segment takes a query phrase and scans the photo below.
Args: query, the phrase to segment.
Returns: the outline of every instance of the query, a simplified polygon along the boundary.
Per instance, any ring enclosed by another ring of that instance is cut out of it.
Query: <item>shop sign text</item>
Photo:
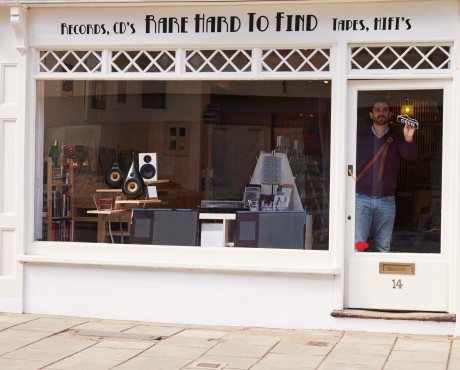
[[[60,24],[60,35],[87,35],[134,34],[142,30],[147,34],[184,34],[193,33],[197,34],[220,33],[236,33],[242,31],[251,33],[272,31],[279,32],[311,32],[316,30],[319,25],[318,17],[313,14],[290,14],[283,12],[277,12],[271,17],[253,12],[249,12],[242,16],[231,15],[213,16],[208,16],[202,13],[198,13],[193,16],[173,17],[163,17],[152,14],[145,15],[142,25],[127,21],[116,21],[111,25],[94,23],[86,24],[72,24],[64,22]],[[346,19],[334,18],[330,19],[331,30],[335,32],[362,31],[367,32],[371,30],[378,31],[397,31],[408,30],[412,28],[411,19],[403,17],[377,17],[371,20],[359,19]]]

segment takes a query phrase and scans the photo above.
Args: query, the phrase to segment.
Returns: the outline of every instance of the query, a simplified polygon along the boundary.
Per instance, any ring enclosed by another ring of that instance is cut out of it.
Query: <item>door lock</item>
[[[356,179],[356,178],[353,173],[353,165],[348,165],[348,169],[347,173],[349,177],[350,175],[355,181]]]

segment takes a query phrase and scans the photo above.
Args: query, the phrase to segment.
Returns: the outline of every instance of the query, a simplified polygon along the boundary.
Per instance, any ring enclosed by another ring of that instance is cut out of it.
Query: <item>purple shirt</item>
[[[356,185],[356,193],[365,195],[378,197],[395,195],[395,190],[397,186],[397,178],[401,157],[407,160],[416,160],[418,155],[417,144],[413,141],[410,143],[406,142],[403,135],[397,134],[393,137],[393,141],[389,145],[382,179],[381,183],[377,181],[378,171],[382,156],[380,156],[377,160],[358,181]],[[388,132],[379,139],[370,129],[364,131],[357,136],[356,167],[358,175],[369,161],[386,141],[388,137],[392,132]]]

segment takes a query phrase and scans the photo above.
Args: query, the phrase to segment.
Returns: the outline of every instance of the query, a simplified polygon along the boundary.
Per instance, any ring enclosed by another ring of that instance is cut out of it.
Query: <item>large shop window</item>
[[[35,230],[36,240],[112,243],[190,245],[199,247],[286,248],[327,250],[329,237],[330,122],[331,81],[88,81],[39,81],[38,132],[44,132],[43,142],[38,156],[42,188],[37,198],[37,222]]]

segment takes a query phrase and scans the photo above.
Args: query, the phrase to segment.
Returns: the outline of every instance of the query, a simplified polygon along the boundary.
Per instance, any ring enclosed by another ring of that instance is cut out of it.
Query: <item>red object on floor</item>
[[[369,246],[370,245],[366,242],[356,242],[356,244],[355,245],[357,250],[361,252],[361,251],[365,251]]]

